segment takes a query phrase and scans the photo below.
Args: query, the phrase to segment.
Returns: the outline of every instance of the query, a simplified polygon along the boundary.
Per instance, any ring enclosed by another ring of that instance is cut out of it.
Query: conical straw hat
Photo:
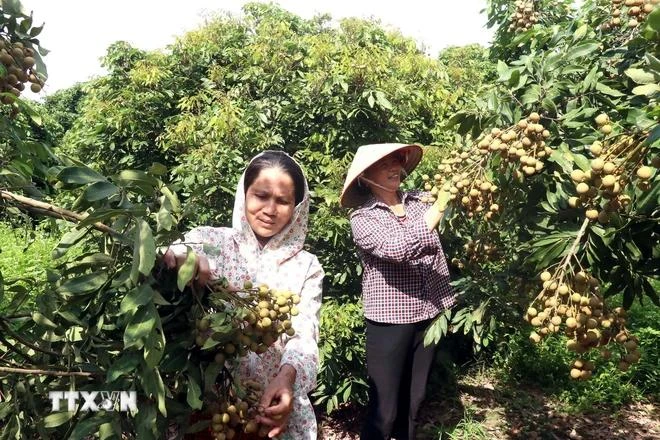
[[[385,144],[373,144],[360,146],[356,152],[352,162],[349,168],[340,199],[340,206],[347,208],[353,208],[359,206],[367,200],[368,196],[360,192],[357,187],[358,181],[358,177],[368,168],[383,158],[394,152],[399,151],[403,152],[405,156],[405,160],[403,167],[408,175],[417,166],[422,157],[423,151],[420,145],[413,144],[387,143]]]

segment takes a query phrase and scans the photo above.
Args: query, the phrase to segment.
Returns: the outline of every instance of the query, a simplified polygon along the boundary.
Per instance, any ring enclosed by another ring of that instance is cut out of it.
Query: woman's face
[[[245,207],[247,221],[257,237],[261,241],[266,241],[281,231],[291,220],[295,206],[295,189],[293,180],[290,175],[279,168],[264,168],[246,190],[246,203]]]
[[[398,189],[401,183],[402,161],[399,155],[393,154],[395,155],[389,155],[380,160],[370,167],[364,172],[364,177],[378,184],[394,191]]]

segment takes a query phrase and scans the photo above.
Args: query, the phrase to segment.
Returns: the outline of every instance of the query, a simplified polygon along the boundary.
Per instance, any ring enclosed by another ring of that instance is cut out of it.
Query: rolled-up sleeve
[[[402,263],[426,255],[436,253],[440,247],[439,237],[435,231],[429,231],[423,217],[410,221],[401,223],[394,227],[388,226],[375,210],[355,211],[351,217],[351,224],[354,242],[359,249],[364,252],[387,261]]]
[[[296,381],[294,388],[306,394],[312,391],[316,386],[319,359],[318,346],[320,310],[322,297],[322,284],[324,273],[318,259],[314,256],[300,294],[301,301],[298,305],[299,314],[292,318],[292,325],[296,334],[288,340],[285,345],[280,365],[288,364],[296,369]]]

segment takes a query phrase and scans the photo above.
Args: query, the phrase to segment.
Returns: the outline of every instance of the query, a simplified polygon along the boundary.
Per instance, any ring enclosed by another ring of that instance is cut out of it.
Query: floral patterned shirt
[[[318,347],[319,319],[324,272],[316,256],[302,249],[306,235],[309,206],[309,194],[306,186],[304,200],[296,206],[291,222],[262,248],[258,243],[245,217],[245,206],[242,177],[239,182],[235,202],[232,228],[198,227],[185,234],[184,243],[172,245],[172,249],[177,253],[186,253],[186,244],[196,252],[208,258],[212,277],[218,279],[223,277],[228,280],[230,288],[242,288],[246,281],[250,281],[255,285],[266,284],[271,288],[289,290],[300,295],[299,314],[291,319],[295,334],[292,338],[285,335],[261,355],[251,352],[239,360],[238,375],[241,380],[251,379],[259,382],[265,387],[278,373],[282,365],[288,364],[296,368],[296,380],[294,386],[294,404],[285,433],[277,437],[281,439],[309,440],[318,438],[315,414],[308,395],[315,387],[318,367]]]

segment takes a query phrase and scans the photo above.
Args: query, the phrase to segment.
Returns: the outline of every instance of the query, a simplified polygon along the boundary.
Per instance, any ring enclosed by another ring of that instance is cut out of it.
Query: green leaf
[[[599,82],[597,83],[596,84],[596,90],[604,94],[614,97],[619,97],[624,96],[626,95],[600,82]]]
[[[390,110],[394,107],[392,105],[390,102],[382,91],[377,91],[376,94],[376,99],[379,106],[385,109]]]
[[[107,281],[107,273],[99,271],[69,279],[60,286],[58,290],[64,294],[75,295],[99,290]]]
[[[629,68],[624,73],[633,80],[636,84],[648,84],[656,82],[655,77],[653,74],[637,68]]]
[[[119,429],[120,424],[116,421],[101,424],[98,431],[99,435],[99,440],[105,440],[114,438],[121,439],[121,433]]]
[[[636,95],[644,95],[649,96],[654,94],[660,92],[660,85],[656,84],[647,84],[643,85],[637,86],[631,91]]]
[[[187,375],[187,395],[186,400],[189,406],[194,409],[201,409],[203,404],[202,400],[200,399],[201,395],[201,390],[199,385],[191,375]]]
[[[152,368],[154,369],[143,369],[142,376],[142,385],[147,397],[152,396],[157,399],[157,404],[159,412],[164,416],[167,417],[167,413],[165,403],[165,390],[163,382],[158,369]]]
[[[47,328],[54,329],[58,328],[58,325],[53,322],[45,316],[39,312],[33,312],[32,314],[32,318],[34,322],[42,326]]]
[[[212,392],[216,382],[217,377],[221,372],[224,366],[219,364],[215,362],[210,362],[206,368],[204,372],[204,393]]]
[[[163,356],[166,344],[165,337],[161,325],[160,317],[156,316],[157,321],[153,330],[146,339],[144,346],[144,357],[147,367],[154,368],[159,364]]]
[[[57,175],[57,179],[68,184],[85,184],[103,181],[107,181],[106,177],[87,167],[76,166],[78,167],[68,167],[61,170]]]
[[[145,172],[136,170],[124,170],[119,173],[119,179],[125,182],[136,182],[140,184],[145,184],[152,187],[155,187],[159,186],[159,180],[155,177]]]
[[[171,231],[175,223],[175,220],[170,211],[162,207],[158,212],[156,217],[157,225],[157,231],[159,232],[162,230]]]
[[[122,313],[126,313],[130,311],[134,311],[139,306],[146,304],[153,299],[154,292],[150,285],[146,284],[143,284],[127,292],[120,305],[120,310]]]
[[[582,171],[587,171],[591,169],[591,166],[590,161],[588,158],[581,154],[575,153],[573,153],[573,157],[574,161]]]
[[[152,303],[139,307],[137,311],[131,319],[124,332],[124,342],[125,348],[135,347],[139,348],[143,347],[145,338],[152,332],[156,325],[157,321],[157,312],[154,305]]]
[[[192,279],[195,273],[196,265],[196,255],[192,249],[189,246],[188,249],[186,259],[179,269],[177,275],[177,284],[179,291],[183,291],[185,287]]]
[[[158,162],[154,162],[149,168],[148,171],[149,173],[160,176],[165,175],[166,175],[168,170],[166,166],[163,164]]]
[[[66,254],[70,248],[76,244],[90,231],[91,227],[84,227],[80,228],[74,228],[68,232],[63,235],[58,244],[52,253],[52,258],[56,259],[60,258]]]
[[[70,411],[72,412],[66,411],[61,411],[63,412],[58,412],[50,414],[44,418],[44,428],[53,428],[62,425],[70,420],[76,412]]]
[[[541,89],[540,85],[534,84],[528,87],[522,97],[522,103],[526,105],[527,104],[537,103],[540,97]]]
[[[588,25],[587,24],[583,24],[574,32],[573,37],[574,41],[576,41],[582,39],[586,34],[588,29]]]
[[[135,370],[139,365],[141,356],[139,352],[133,351],[124,351],[120,358],[115,361],[108,370],[106,376],[106,382],[111,383],[121,376],[129,373]]]
[[[156,248],[155,243],[151,229],[148,223],[142,219],[136,219],[136,238],[134,246],[133,265],[132,267],[131,278],[133,282],[137,283],[139,273],[148,276],[155,264],[156,252]]]
[[[165,200],[162,205],[170,211],[175,213],[180,212],[181,206],[176,193],[172,192],[168,187],[164,186],[161,189],[161,193],[165,196]]]
[[[499,81],[502,82],[506,82],[510,79],[511,75],[511,70],[506,64],[506,63],[501,60],[498,60],[497,65],[497,72],[499,76]]]
[[[105,181],[99,181],[101,182],[96,182],[86,188],[84,194],[85,199],[91,202],[101,200],[109,197],[119,192],[119,188],[113,184],[109,182]]]
[[[68,438],[70,440],[82,440],[97,432],[100,425],[110,421],[110,417],[108,413],[98,412],[78,422]]]
[[[579,58],[584,58],[585,56],[598,49],[601,44],[593,40],[589,40],[574,46],[567,51],[565,59],[568,61],[573,60]]]
[[[647,27],[654,31],[658,33],[660,33],[660,8],[656,7],[648,16],[646,21],[647,23]]]
[[[370,108],[373,108],[375,103],[375,100],[373,95],[371,94],[369,94],[367,98],[368,104]]]
[[[156,437],[157,419],[157,414],[155,405],[150,402],[146,402],[138,406],[138,412],[135,417],[136,436],[136,440],[155,440],[160,437]]]

